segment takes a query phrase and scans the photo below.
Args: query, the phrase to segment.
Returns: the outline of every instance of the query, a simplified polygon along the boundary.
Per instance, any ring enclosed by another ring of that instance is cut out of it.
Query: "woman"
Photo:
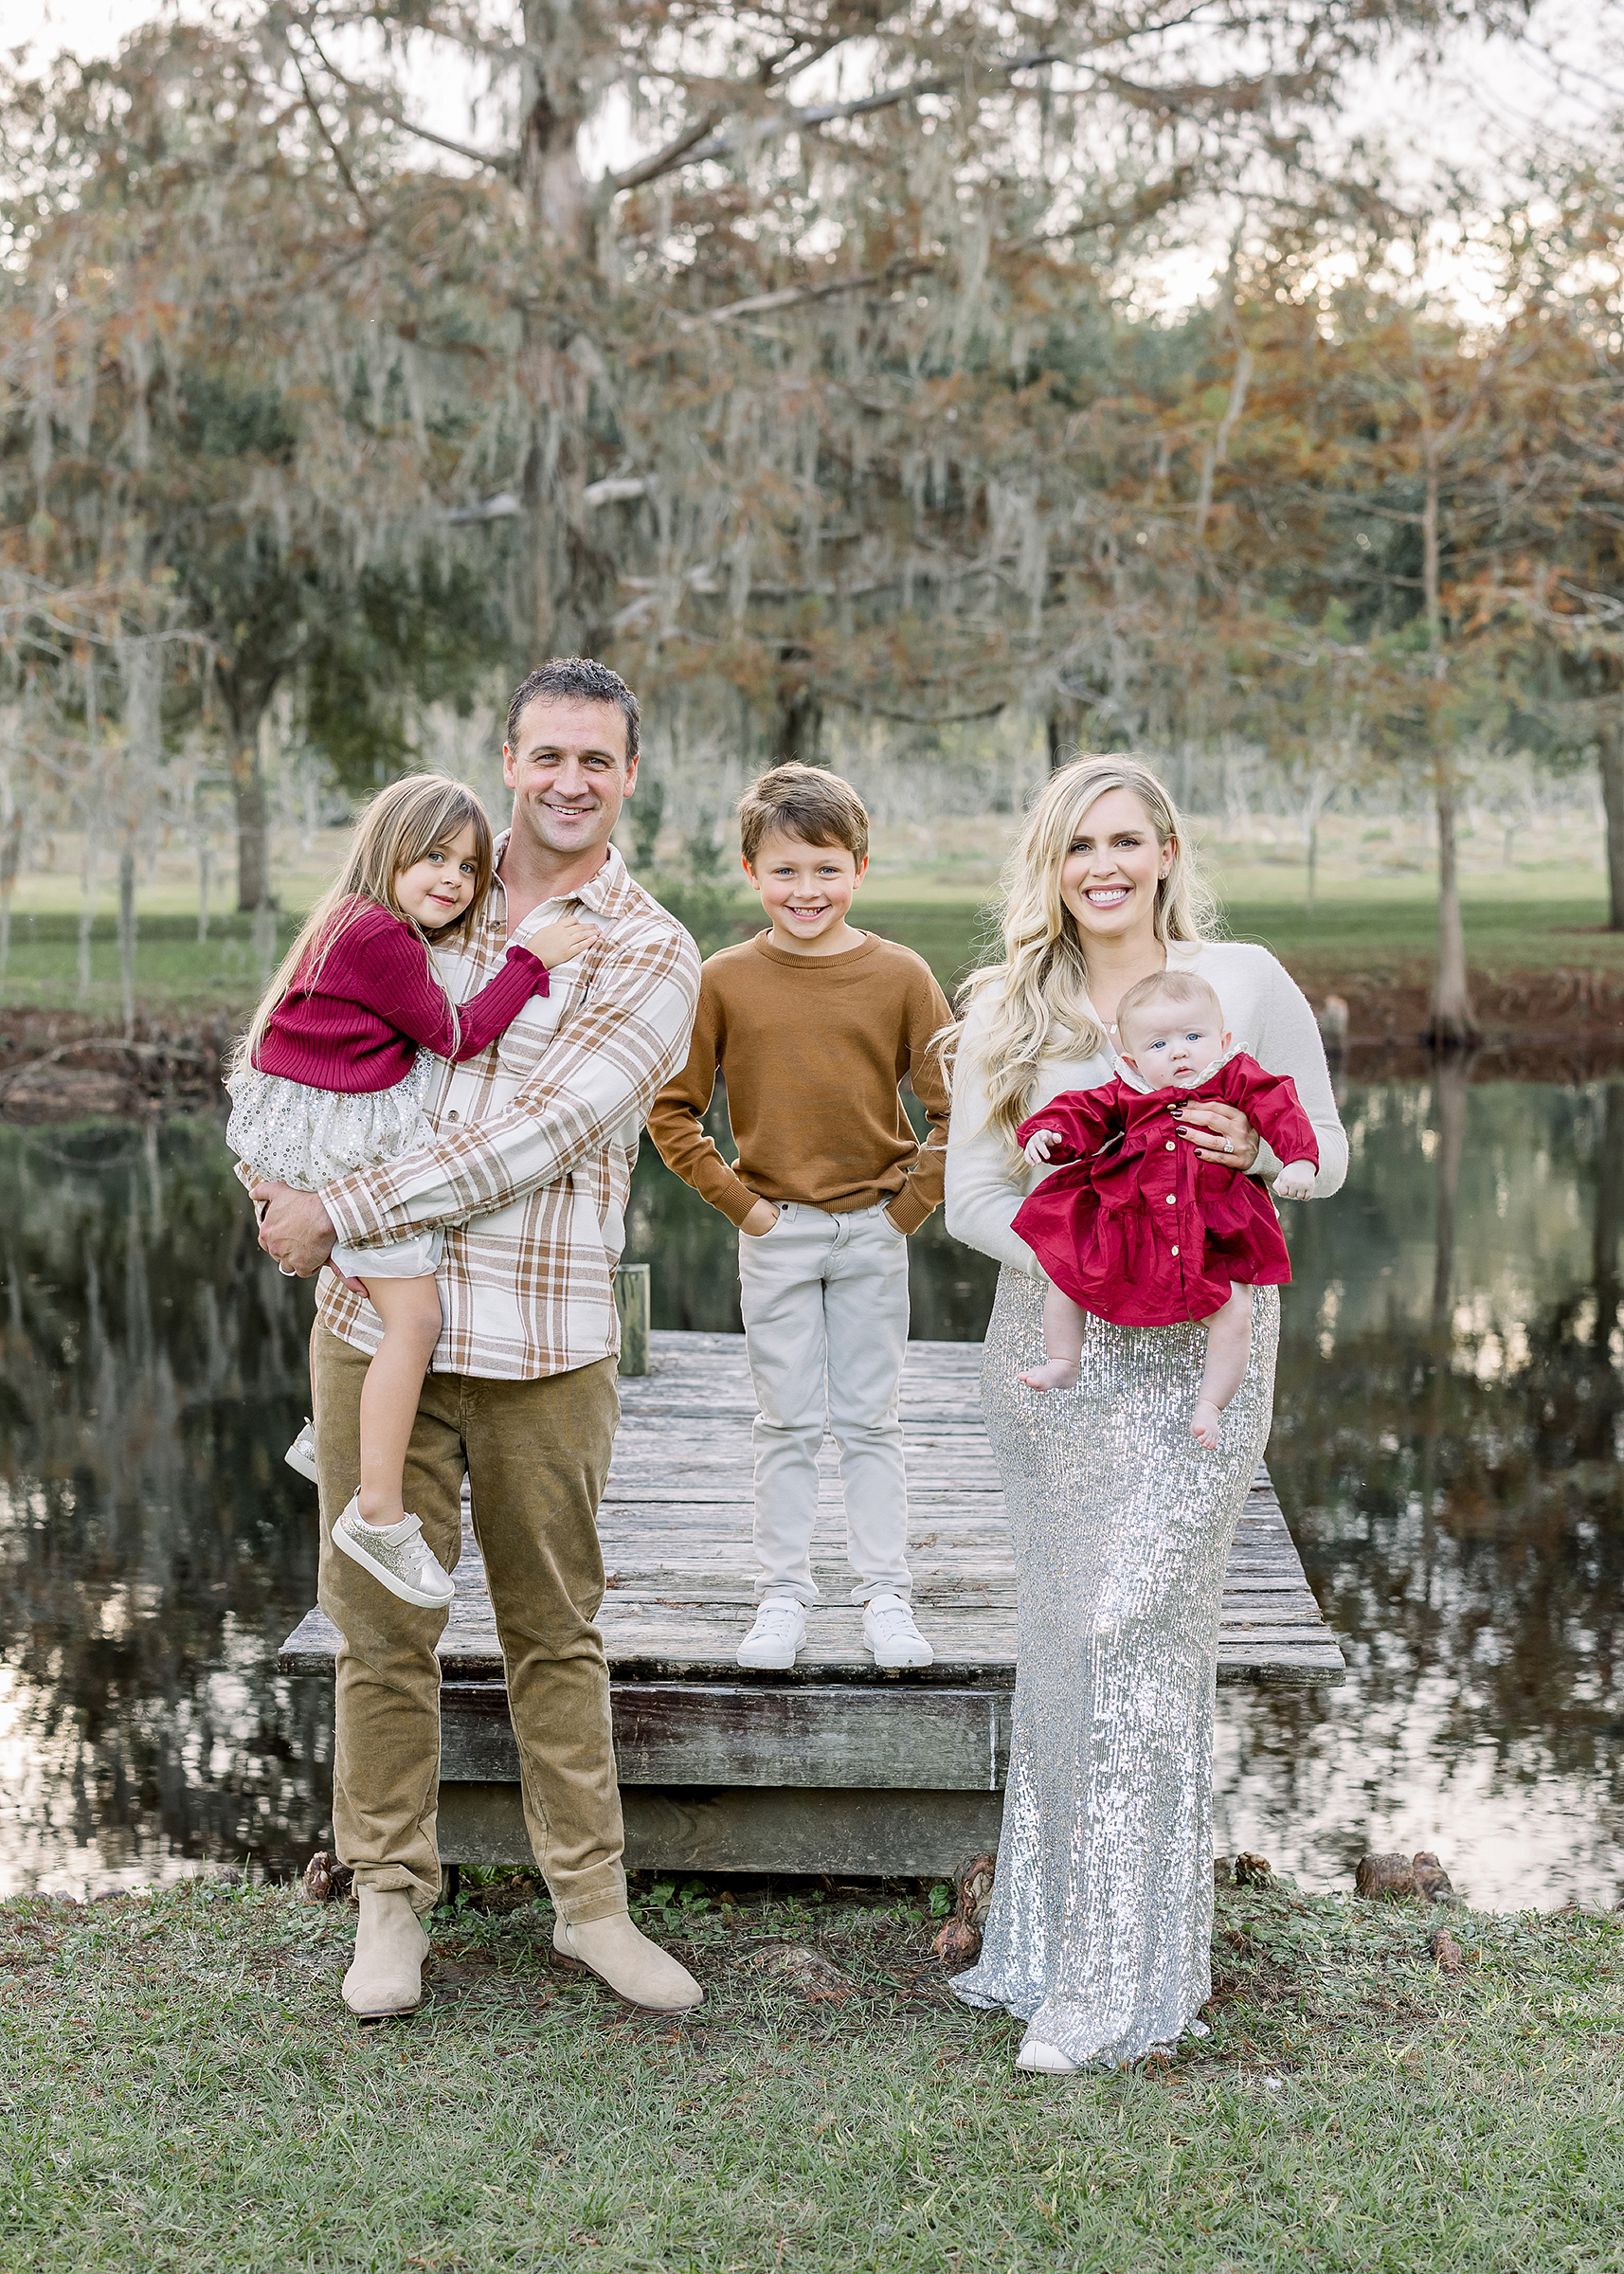
[[[1348,1158],[1314,1018],[1297,986],[1266,948],[1211,940],[1209,911],[1170,799],[1152,772],[1130,758],[1084,756],[1050,779],[1006,871],[1002,961],[973,975],[958,1048],[946,1182],[948,1231],[1001,1263],[982,1375],[983,1410],[1001,1471],[1018,1564],[1019,1645],[1012,1746],[996,1883],[980,1964],[954,1983],[967,2003],[1004,2008],[1029,2022],[1017,2066],[1052,2072],[1132,2060],[1193,2029],[1211,1990],[1211,1758],[1218,1605],[1235,1525],[1270,1432],[1279,1290],[1257,1289],[1251,1359],[1214,1453],[1194,1442],[1187,1421],[1205,1350],[1201,1325],[1128,1328],[1089,1317],[1077,1386],[1038,1396],[1018,1378],[1041,1360],[1045,1278],[1011,1222],[1035,1178],[1014,1142],[1020,1123],[1061,1091],[1092,1088],[1112,1077],[1115,1007],[1130,985],[1167,969],[1196,972],[1217,991],[1235,1047],[1294,1081],[1318,1140],[1317,1197],[1340,1188]],[[1236,1107],[1216,1102],[1185,1110],[1181,1141],[1270,1182],[1282,1166]]]

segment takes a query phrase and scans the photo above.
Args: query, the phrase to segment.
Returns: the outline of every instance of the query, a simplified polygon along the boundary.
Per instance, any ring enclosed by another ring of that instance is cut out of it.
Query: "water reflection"
[[[1343,1201],[1295,1218],[1272,1462],[1316,1593],[1346,1649],[1353,1679],[1341,1694],[1225,1697],[1221,1813],[1234,1846],[1261,1844],[1311,1881],[1341,1880],[1364,1846],[1436,1849],[1475,1901],[1509,1906],[1616,1902],[1624,1870],[1624,1334],[1618,1248],[1624,1225],[1624,1084],[1469,1088],[1456,1068],[1429,1089],[1370,1090],[1349,1102],[1354,1163]]]
[[[1624,1087],[1472,1086],[1458,1068],[1434,1085],[1352,1088],[1346,1101],[1353,1165],[1341,1200],[1289,1214],[1296,1283],[1287,1295],[1272,1464],[1311,1577],[1348,1653],[1353,1678],[1340,1693],[1222,1693],[1218,1811],[1225,1844],[1260,1849],[1315,1884],[1339,1883],[1365,1845],[1437,1848],[1474,1900],[1506,1904],[1615,1900],[1624,1861],[1624,1355],[1618,1245],[1624,1218]],[[308,1295],[261,1259],[215,1125],[180,1121],[163,1129],[0,1130],[0,1885],[83,1889],[167,1876],[205,1855],[286,1870],[318,1843],[327,1822],[330,1705],[325,1684],[277,1677],[274,1651],[314,1593],[313,1494],[280,1460],[303,1410]],[[653,1262],[656,1324],[726,1330],[738,1326],[733,1234],[644,1151],[629,1219],[629,1256]],[[912,1245],[915,1332],[968,1340],[982,1333],[995,1274],[934,1224]]]
[[[310,1492],[280,1461],[302,1407],[309,1296],[259,1255],[246,1209],[213,1123],[0,1132],[0,1890],[32,1886],[73,1892],[171,1876],[205,1854],[283,1868],[309,1850],[327,1814],[328,1706],[320,1684],[278,1678],[274,1652],[315,1587]]]

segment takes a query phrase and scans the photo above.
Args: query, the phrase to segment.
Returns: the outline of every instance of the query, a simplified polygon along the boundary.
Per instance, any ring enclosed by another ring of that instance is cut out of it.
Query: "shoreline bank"
[[[183,1016],[138,1014],[130,1038],[119,1020],[74,1010],[24,1006],[0,1009],[0,1118],[17,1124],[96,1118],[144,1118],[153,1113],[207,1112],[223,1097],[222,1074],[244,1013],[225,1002]],[[1554,969],[1512,968],[1475,982],[1473,995],[1484,1041],[1468,1056],[1473,1078],[1578,1083],[1624,1073],[1624,974],[1564,965]],[[1310,966],[1288,956],[1288,966],[1318,1011],[1331,996],[1348,1005],[1348,1048],[1333,1068],[1359,1081],[1425,1079],[1436,1060],[1419,1038],[1428,1012],[1430,976],[1424,966],[1372,969]]]

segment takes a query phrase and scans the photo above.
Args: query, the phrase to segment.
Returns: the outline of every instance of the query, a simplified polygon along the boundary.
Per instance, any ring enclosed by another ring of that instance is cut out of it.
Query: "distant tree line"
[[[1075,746],[1261,750],[1313,821],[1349,785],[1388,779],[1435,805],[1441,891],[1436,1038],[1470,1039],[1472,1019],[1453,877],[1456,814],[1472,770],[1511,754],[1602,770],[1615,925],[1624,927],[1624,672],[1617,141],[1526,182],[1514,208],[1457,215],[1495,313],[1470,323],[1415,286],[1435,217],[1408,210],[1363,157],[1327,157],[1347,71],[1461,17],[1430,0],[1239,0],[1174,20],[1148,7],[840,4],[677,7],[668,0],[278,0],[147,27],[109,62],[0,73],[0,903],[47,816],[118,855],[121,921],[134,935],[137,848],[158,821],[208,846],[219,805],[230,806],[238,906],[264,913],[274,900],[265,750],[273,718],[352,794],[415,761],[427,715],[456,718],[546,651],[589,650],[616,661],[681,736],[751,760],[823,754],[830,728],[965,732],[1019,710],[1039,721],[1055,762]],[[1163,321],[1138,312],[1156,262],[1223,226],[1233,250],[1212,304]],[[430,80],[472,90],[465,138],[424,111]]]

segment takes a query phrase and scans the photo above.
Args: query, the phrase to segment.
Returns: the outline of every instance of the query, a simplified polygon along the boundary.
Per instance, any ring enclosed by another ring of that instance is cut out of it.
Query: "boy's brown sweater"
[[[893,1221],[905,1234],[917,1229],[942,1199],[949,1099],[932,1038],[952,1015],[927,964],[911,950],[870,933],[859,947],[833,956],[802,956],[774,948],[764,934],[712,956],[704,965],[688,1064],[662,1089],[650,1113],[649,1131],[667,1164],[738,1226],[760,1197],[773,1202],[802,1201],[839,1215],[887,1202]],[[721,1071],[739,1161],[730,1168],[701,1125]],[[916,1139],[897,1092],[908,1074],[931,1125],[924,1146]]]

